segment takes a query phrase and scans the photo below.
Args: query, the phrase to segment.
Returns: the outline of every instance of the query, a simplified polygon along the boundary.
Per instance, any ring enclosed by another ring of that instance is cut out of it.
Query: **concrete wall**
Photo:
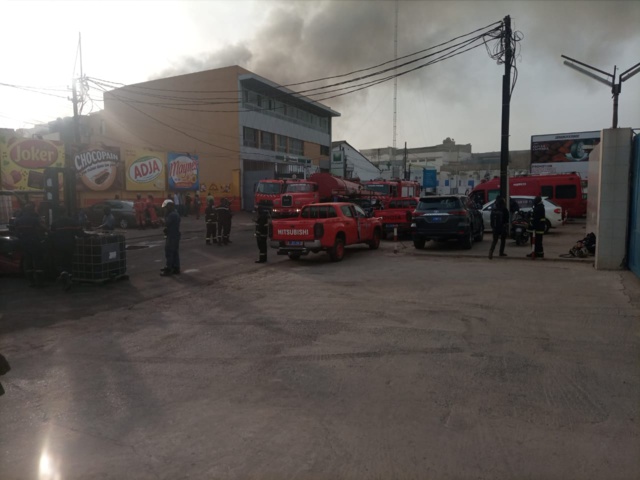
[[[630,175],[632,142],[632,130],[625,128],[603,130],[601,143],[594,151],[589,161],[589,181],[587,233],[592,232],[596,234],[596,248],[595,265],[596,269],[608,270],[625,268],[630,191],[629,179]]]

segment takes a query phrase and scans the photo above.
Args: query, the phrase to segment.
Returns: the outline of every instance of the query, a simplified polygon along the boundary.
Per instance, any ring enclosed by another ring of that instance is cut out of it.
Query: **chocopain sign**
[[[125,154],[126,189],[130,191],[159,191],[165,189],[165,177],[166,153],[162,152],[147,151],[138,149],[126,149]]]

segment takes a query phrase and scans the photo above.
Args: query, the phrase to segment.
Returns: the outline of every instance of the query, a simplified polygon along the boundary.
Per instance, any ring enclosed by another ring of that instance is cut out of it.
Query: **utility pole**
[[[78,98],[76,86],[76,78],[73,79],[72,90],[73,114],[74,136],[74,140],[76,145],[80,144],[80,130],[79,126],[78,103]]]
[[[404,146],[403,161],[403,174],[404,180],[408,180],[407,175],[407,154],[408,156],[407,148],[407,144],[406,141]]]
[[[397,68],[398,46],[398,18],[399,4],[398,0],[395,0],[395,22],[394,45],[394,65],[396,69],[394,71],[394,95],[393,102],[394,100],[393,109],[393,143],[394,159],[395,161],[396,141],[396,131],[397,109]]]
[[[342,157],[343,165],[343,179],[347,180],[347,160],[346,155],[344,151],[344,146],[341,146]]]
[[[73,78],[72,85],[72,96],[73,110],[74,140],[77,146],[81,141],[80,134],[79,117],[78,106],[79,101],[77,89],[76,65],[79,57],[80,61],[80,78],[82,79],[83,72],[82,71],[82,62],[81,39],[81,35],[79,32],[79,38],[76,57],[76,64],[74,64]]]
[[[618,75],[618,81],[616,84],[616,76],[617,66],[614,66],[613,75],[584,63],[578,61],[564,55],[560,57],[567,59],[563,63],[567,66],[604,84],[611,88],[613,99],[613,115],[612,124],[614,129],[618,127],[618,98],[621,91],[621,86],[623,82],[640,72],[640,63],[637,64]],[[583,66],[610,78],[604,78],[575,65],[576,64]]]
[[[502,128],[501,145],[500,168],[500,194],[506,201],[508,194],[508,171],[509,149],[509,133],[510,111],[511,83],[511,71],[513,54],[512,47],[512,33],[510,16],[504,17],[504,28],[503,37],[505,56],[504,64],[505,66],[505,72],[503,76],[502,95]]]

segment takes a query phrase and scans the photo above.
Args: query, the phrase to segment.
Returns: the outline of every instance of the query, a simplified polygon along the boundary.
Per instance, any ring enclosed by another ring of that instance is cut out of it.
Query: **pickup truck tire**
[[[341,237],[337,237],[335,241],[334,246],[328,251],[329,255],[331,261],[338,262],[342,260],[344,256],[344,249],[345,251],[344,241]]]
[[[414,238],[413,243],[415,248],[418,249],[424,249],[426,241],[424,238]]]
[[[299,253],[289,252],[288,255],[289,259],[296,261],[301,259],[301,254]]]
[[[380,242],[380,231],[376,229],[373,233],[373,238],[369,243],[369,247],[371,250],[375,250],[379,248]]]

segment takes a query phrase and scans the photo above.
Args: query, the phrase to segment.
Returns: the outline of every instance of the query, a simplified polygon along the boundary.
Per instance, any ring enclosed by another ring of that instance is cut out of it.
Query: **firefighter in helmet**
[[[545,208],[541,196],[536,196],[534,200],[534,204],[530,230],[534,236],[535,239],[534,244],[534,251],[526,256],[528,257],[539,258],[544,258],[543,237],[546,223],[545,212]]]
[[[216,206],[216,212],[218,221],[217,238],[218,246],[231,244],[229,238],[231,227],[231,218],[232,214],[230,208],[230,203],[227,198],[223,198],[217,208]]]
[[[212,197],[207,200],[207,206],[205,210],[206,236],[206,245],[210,245],[216,241],[217,221],[217,215],[213,197]]]

